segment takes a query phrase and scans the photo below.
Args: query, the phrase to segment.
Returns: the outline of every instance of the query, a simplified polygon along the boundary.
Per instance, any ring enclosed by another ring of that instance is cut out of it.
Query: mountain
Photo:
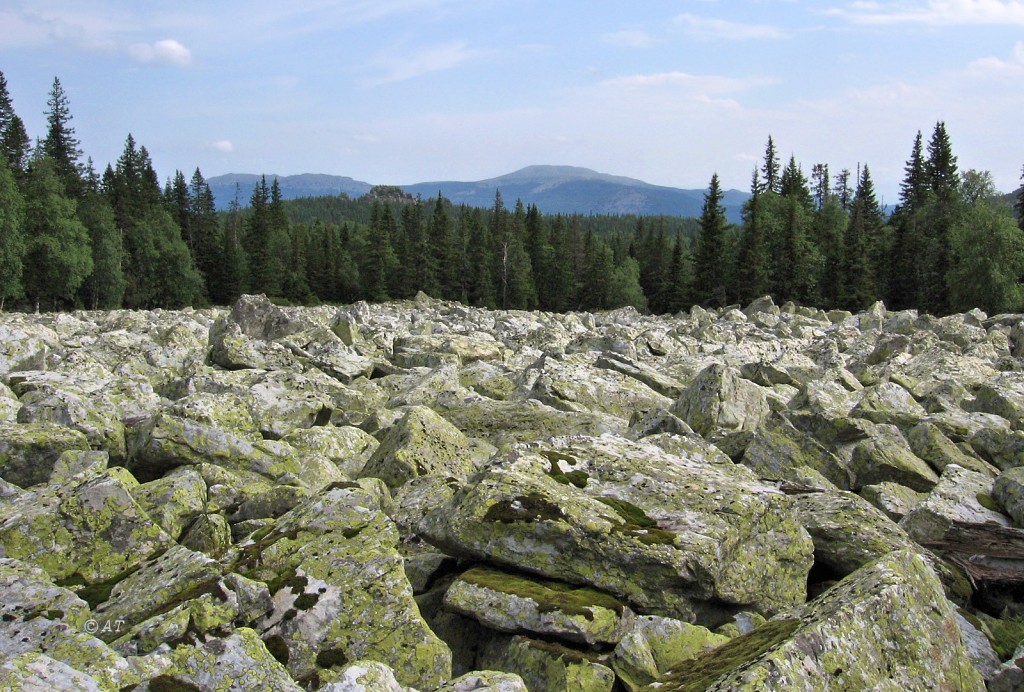
[[[534,204],[545,214],[564,213],[700,217],[705,189],[689,190],[655,185],[627,177],[610,175],[579,167],[567,166],[535,165],[498,177],[474,182],[440,181],[399,185],[403,190],[426,199],[441,194],[455,203],[487,208],[493,206],[496,189],[500,191],[507,207],[512,207],[519,198],[526,204]],[[357,198],[370,190],[370,184],[347,177],[305,174],[289,176],[266,176],[269,181],[277,177],[284,199],[344,194]],[[219,209],[226,209],[238,184],[240,205],[247,206],[253,189],[261,176],[250,174],[228,174],[208,179]],[[730,221],[740,222],[740,208],[750,195],[738,190],[726,190],[722,201]]]
[[[371,184],[346,177],[322,174],[303,174],[287,176],[268,174],[266,178],[268,183],[277,177],[284,200],[305,197],[332,196],[343,193],[356,198],[371,190]],[[227,174],[209,178],[207,181],[215,198],[217,210],[226,210],[236,194],[237,185],[239,203],[243,207],[248,206],[253,190],[263,176],[255,174]]]
[[[608,175],[584,168],[568,166],[533,165],[506,175],[476,182],[438,181],[400,186],[408,192],[427,198],[436,196],[439,192],[456,204],[465,203],[472,206],[489,207],[493,205],[496,190],[500,190],[505,204],[510,207],[520,198],[526,204],[535,204],[543,213],[624,214],[700,217],[705,190],[688,190],[655,185],[627,177]],[[724,193],[723,203],[730,221],[738,222],[740,207],[748,197],[747,193],[736,190],[729,190]]]

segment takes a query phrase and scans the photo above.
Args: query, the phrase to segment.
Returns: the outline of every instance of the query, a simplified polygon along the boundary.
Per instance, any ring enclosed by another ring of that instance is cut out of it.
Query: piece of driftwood
[[[919,542],[922,546],[932,550],[961,568],[976,582],[1024,583],[1024,530],[1006,527],[998,524],[968,524],[954,521],[941,540]]]

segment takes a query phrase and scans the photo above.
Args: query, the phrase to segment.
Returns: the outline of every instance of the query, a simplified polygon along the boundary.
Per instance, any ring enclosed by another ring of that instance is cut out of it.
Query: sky
[[[46,100],[56,76],[69,98],[76,136],[99,170],[117,161],[129,133],[149,151],[161,180],[199,168],[206,178],[227,173],[329,173],[377,184],[489,179],[534,164],[574,165],[672,187],[705,189],[716,172],[725,188],[747,189],[771,135],[785,163],[793,155],[807,176],[815,163],[827,163],[832,173],[868,164],[882,202],[893,204],[918,130],[928,139],[937,121],[944,121],[961,169],[989,170],[1002,192],[1018,188],[1024,159],[1024,1],[972,0],[817,1],[789,0],[398,0],[178,0],[174,3],[131,0],[0,0],[0,64],[16,109],[34,139],[45,134]]]

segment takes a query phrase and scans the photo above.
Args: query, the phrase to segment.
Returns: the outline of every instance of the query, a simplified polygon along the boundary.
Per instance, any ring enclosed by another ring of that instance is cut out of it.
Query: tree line
[[[804,304],[860,310],[879,298],[892,308],[918,308],[938,315],[978,307],[990,312],[1024,310],[1024,192],[1023,186],[1011,205],[997,194],[990,173],[971,169],[961,173],[943,122],[937,123],[927,144],[919,131],[913,144],[895,210],[887,215],[878,202],[867,164],[831,175],[827,164],[814,164],[808,178],[793,156],[784,166],[771,136],[762,162],[754,169],[740,224],[727,222],[718,175],[712,175],[699,220],[545,214],[519,200],[508,208],[498,190],[490,210],[456,205],[441,196],[422,201],[392,186],[377,186],[358,200],[342,196],[284,201],[277,180],[262,179],[246,201],[235,195],[226,212],[217,212],[209,185],[197,168],[189,179],[179,170],[162,187],[147,150],[128,135],[122,155],[99,174],[84,156],[72,126],[69,100],[57,78],[48,98],[47,133],[33,147],[0,75],[0,309],[147,308],[229,303],[245,291],[299,304],[386,300],[426,294],[477,306],[553,311],[609,309],[627,305],[657,313],[746,302],[763,295]]]

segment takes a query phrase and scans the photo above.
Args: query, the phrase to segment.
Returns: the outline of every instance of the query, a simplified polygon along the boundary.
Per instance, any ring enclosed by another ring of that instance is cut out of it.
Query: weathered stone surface
[[[760,483],[741,467],[668,454],[657,447],[609,438],[562,438],[516,448],[477,475],[447,503],[426,514],[419,531],[444,549],[502,563],[551,578],[582,582],[611,593],[646,610],[668,616],[714,620],[732,604],[771,611],[803,601],[812,543],[797,519],[791,499]]]
[[[896,483],[884,482],[879,484],[864,486],[860,492],[860,496],[869,502],[892,520],[898,522],[926,497],[927,493],[918,492]]]
[[[390,488],[395,488],[414,478],[426,475],[439,475],[464,480],[474,469],[469,441],[460,430],[429,408],[417,406],[409,408],[400,420],[388,429],[386,434],[361,471],[361,476],[381,478]]]
[[[611,669],[576,651],[558,645],[521,636],[496,639],[486,645],[480,656],[481,663],[485,668],[507,671],[518,675],[531,692],[562,692],[566,690],[577,690],[581,692],[611,692],[615,679],[615,674]]]
[[[992,487],[992,495],[1002,508],[1012,519],[1016,527],[1024,529],[1024,467],[1014,467],[1002,473],[995,481]]]
[[[521,677],[515,674],[496,671],[473,671],[452,680],[438,688],[435,692],[529,692]]]
[[[163,478],[142,484],[133,490],[133,497],[154,521],[173,538],[178,539],[185,527],[204,511],[207,499],[207,487],[201,475],[192,468],[180,467]]]
[[[633,629],[616,645],[612,666],[621,682],[630,691],[639,689],[655,681],[673,667],[729,642],[729,638],[714,633],[702,627],[677,620],[650,615],[637,617]]]
[[[859,689],[985,689],[981,674],[973,666],[961,640],[955,612],[945,599],[938,579],[919,554],[900,550],[862,567],[817,599],[790,614],[781,615],[743,638],[738,638],[691,663],[685,663],[661,681],[660,690],[700,689],[721,690],[809,689],[822,690]]]
[[[890,425],[868,425],[869,438],[858,443],[853,450],[850,466],[855,478],[854,491],[864,486],[888,481],[898,483],[919,491],[929,491],[938,481],[938,476],[925,462],[915,455],[897,427]]]
[[[457,613],[475,618],[490,629],[511,633],[523,632],[552,637],[579,644],[617,643],[632,625],[633,613],[613,597],[590,589],[575,587],[565,583],[540,580],[478,567],[464,573],[452,583],[445,596],[444,606]]]
[[[31,562],[42,568],[56,581],[67,580],[71,583],[94,584],[108,580],[135,568],[150,556],[169,547],[172,540],[133,499],[132,491],[138,484],[124,469],[110,469],[95,476],[77,476],[66,483],[40,487],[37,491],[27,492],[0,506],[0,544],[3,556]]]
[[[698,433],[706,436],[715,430],[736,431],[752,431],[757,429],[769,414],[768,398],[764,389],[750,381],[742,378],[737,370],[714,364],[702,371],[673,405],[671,411],[685,421]]]
[[[320,674],[321,685],[318,689],[322,692],[415,692],[410,688],[402,686],[396,679],[394,671],[388,666],[380,662],[371,660],[361,660],[350,663],[340,670],[334,669],[327,670]]]
[[[342,473],[351,478],[357,477],[380,444],[376,439],[361,429],[350,426],[336,426],[330,425],[294,430],[284,437],[284,441],[300,452],[314,452],[324,455],[334,463]]]
[[[992,494],[993,480],[987,475],[965,469],[954,464],[946,467],[939,482],[922,502],[915,507],[899,524],[918,542],[940,541],[954,525],[984,525],[990,523],[1009,527],[1010,522],[1005,515],[983,505],[984,497]]]
[[[398,530],[380,508],[388,502],[387,490],[380,481],[369,479],[357,483],[340,483],[313,497],[276,521],[272,528],[242,545],[234,561],[236,572],[271,584],[275,609],[257,624],[265,640],[286,655],[288,670],[297,680],[332,666],[369,657],[392,666],[400,683],[432,689],[451,676],[451,652],[429,629],[419,614],[397,550]]]
[[[231,635],[222,639],[215,638],[198,645],[178,647],[171,655],[171,665],[158,679],[164,686],[191,685],[200,689],[244,689],[279,690],[283,692],[301,692],[302,688],[288,674],[285,668],[270,653],[255,631],[245,627],[235,629]],[[154,687],[155,680],[150,680],[150,690]]]
[[[0,427],[0,476],[8,482],[23,488],[47,482],[61,454],[68,450],[86,450],[90,448],[87,436],[82,432],[70,429],[57,423],[45,422]]]

